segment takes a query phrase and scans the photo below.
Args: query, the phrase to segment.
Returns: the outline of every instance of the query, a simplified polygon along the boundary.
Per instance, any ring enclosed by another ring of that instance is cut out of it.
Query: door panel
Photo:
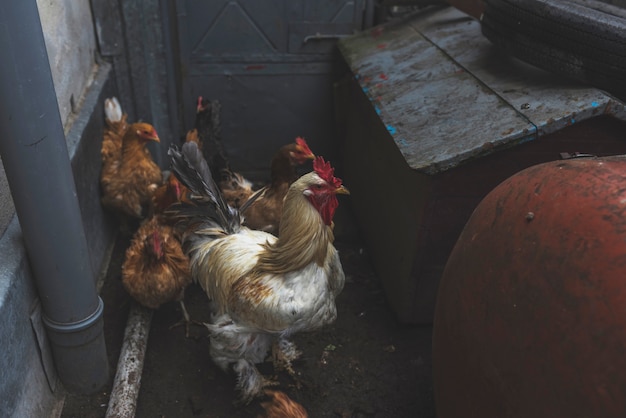
[[[337,141],[333,124],[332,87],[338,76],[335,43],[338,38],[349,35],[369,25],[364,19],[366,8],[371,0],[324,0],[320,1],[260,0],[179,0],[176,4],[183,104],[184,129],[189,129],[193,124],[196,100],[199,95],[211,99],[219,99],[222,105],[222,138],[233,167],[260,177],[267,174],[271,158],[277,149],[300,135],[306,138],[313,151],[330,159],[337,156]]]

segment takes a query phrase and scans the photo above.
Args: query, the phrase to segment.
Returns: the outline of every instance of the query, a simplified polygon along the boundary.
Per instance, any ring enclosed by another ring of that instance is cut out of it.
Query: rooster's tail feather
[[[192,203],[183,203],[175,205],[168,213],[181,221],[186,219],[186,224],[193,225],[195,229],[199,229],[221,231],[220,235],[236,233],[241,228],[241,217],[238,211],[227,205],[211,174],[211,170],[195,142],[186,142],[179,151],[175,144],[171,146],[168,153],[171,159],[172,169],[178,178],[191,192],[189,198]]]

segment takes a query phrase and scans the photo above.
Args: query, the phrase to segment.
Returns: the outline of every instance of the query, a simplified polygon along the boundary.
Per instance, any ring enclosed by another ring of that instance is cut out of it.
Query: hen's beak
[[[151,141],[160,142],[158,135],[155,130],[149,131],[147,131],[137,130],[136,133],[139,138],[145,142]]]
[[[349,190],[342,185],[343,186],[341,186],[335,190],[335,193],[338,194],[343,194],[348,195],[350,194]]]

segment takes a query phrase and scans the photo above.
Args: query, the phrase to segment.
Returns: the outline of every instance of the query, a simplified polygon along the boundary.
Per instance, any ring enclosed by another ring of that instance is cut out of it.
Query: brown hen
[[[152,204],[154,212],[161,215],[170,206],[178,202],[184,201],[187,197],[188,190],[177,178],[174,173],[170,173],[166,182],[156,189],[152,198]]]
[[[240,208],[251,197],[254,192],[252,183],[239,173],[232,171],[229,169],[222,169],[221,174],[221,178],[218,185],[222,193],[227,204],[234,208]]]
[[[261,405],[265,410],[264,414],[260,414],[257,418],[308,418],[308,414],[303,406],[289,398],[284,392],[278,391],[266,390],[265,392],[270,398],[270,400],[262,402]]]
[[[175,203],[185,201],[188,190],[176,177],[172,172],[167,181],[156,190],[152,198],[154,213],[149,220],[144,221],[134,235],[130,245],[126,252],[126,256],[122,269],[122,280],[125,288],[131,296],[141,304],[152,309],[158,309],[162,304],[172,301],[179,301],[184,319],[173,326],[185,324],[185,335],[189,337],[189,327],[191,320],[184,303],[184,291],[191,281],[189,269],[189,260],[182,250],[180,240],[175,231],[172,220],[168,218],[164,211]]]
[[[171,301],[179,301],[182,310],[186,327],[186,336],[188,336],[190,319],[184,304],[184,291],[191,282],[188,257],[182,251],[180,242],[174,233],[173,226],[166,224],[161,215],[156,215],[144,221],[136,232],[126,252],[124,262],[122,266],[122,283],[127,292],[140,304],[151,309],[157,309],[162,305]]]
[[[315,159],[314,155],[303,138],[298,137],[294,142],[281,147],[272,159],[271,166],[270,184],[255,192],[252,203],[243,206],[241,210],[244,217],[244,224],[250,228],[268,232],[274,235],[278,234],[283,208],[284,199],[290,186],[298,177],[296,166],[303,164],[307,161]]]
[[[117,102],[112,100],[104,107],[107,112],[107,123],[108,127],[104,132],[101,152],[102,158],[102,168],[100,180],[102,188],[102,204],[108,208],[136,218],[143,218],[149,214],[152,196],[157,187],[162,184],[162,174],[160,169],[154,162],[146,145],[150,141],[159,142],[159,138],[153,126],[146,123],[135,123],[127,127],[120,139],[120,134],[123,130],[123,123],[116,124],[126,120]],[[108,112],[111,105],[114,111]]]

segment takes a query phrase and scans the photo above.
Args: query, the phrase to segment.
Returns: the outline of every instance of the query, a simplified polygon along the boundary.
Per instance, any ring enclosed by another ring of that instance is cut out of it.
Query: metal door
[[[206,98],[219,99],[222,105],[221,121],[223,142],[234,168],[255,175],[266,175],[271,157],[280,146],[291,141],[297,136],[305,137],[314,152],[329,158],[337,158],[336,135],[333,128],[332,85],[340,73],[335,44],[338,38],[349,35],[372,24],[372,0],[211,0],[178,0],[176,5],[183,121],[186,130],[193,125],[196,98],[200,95]]]

